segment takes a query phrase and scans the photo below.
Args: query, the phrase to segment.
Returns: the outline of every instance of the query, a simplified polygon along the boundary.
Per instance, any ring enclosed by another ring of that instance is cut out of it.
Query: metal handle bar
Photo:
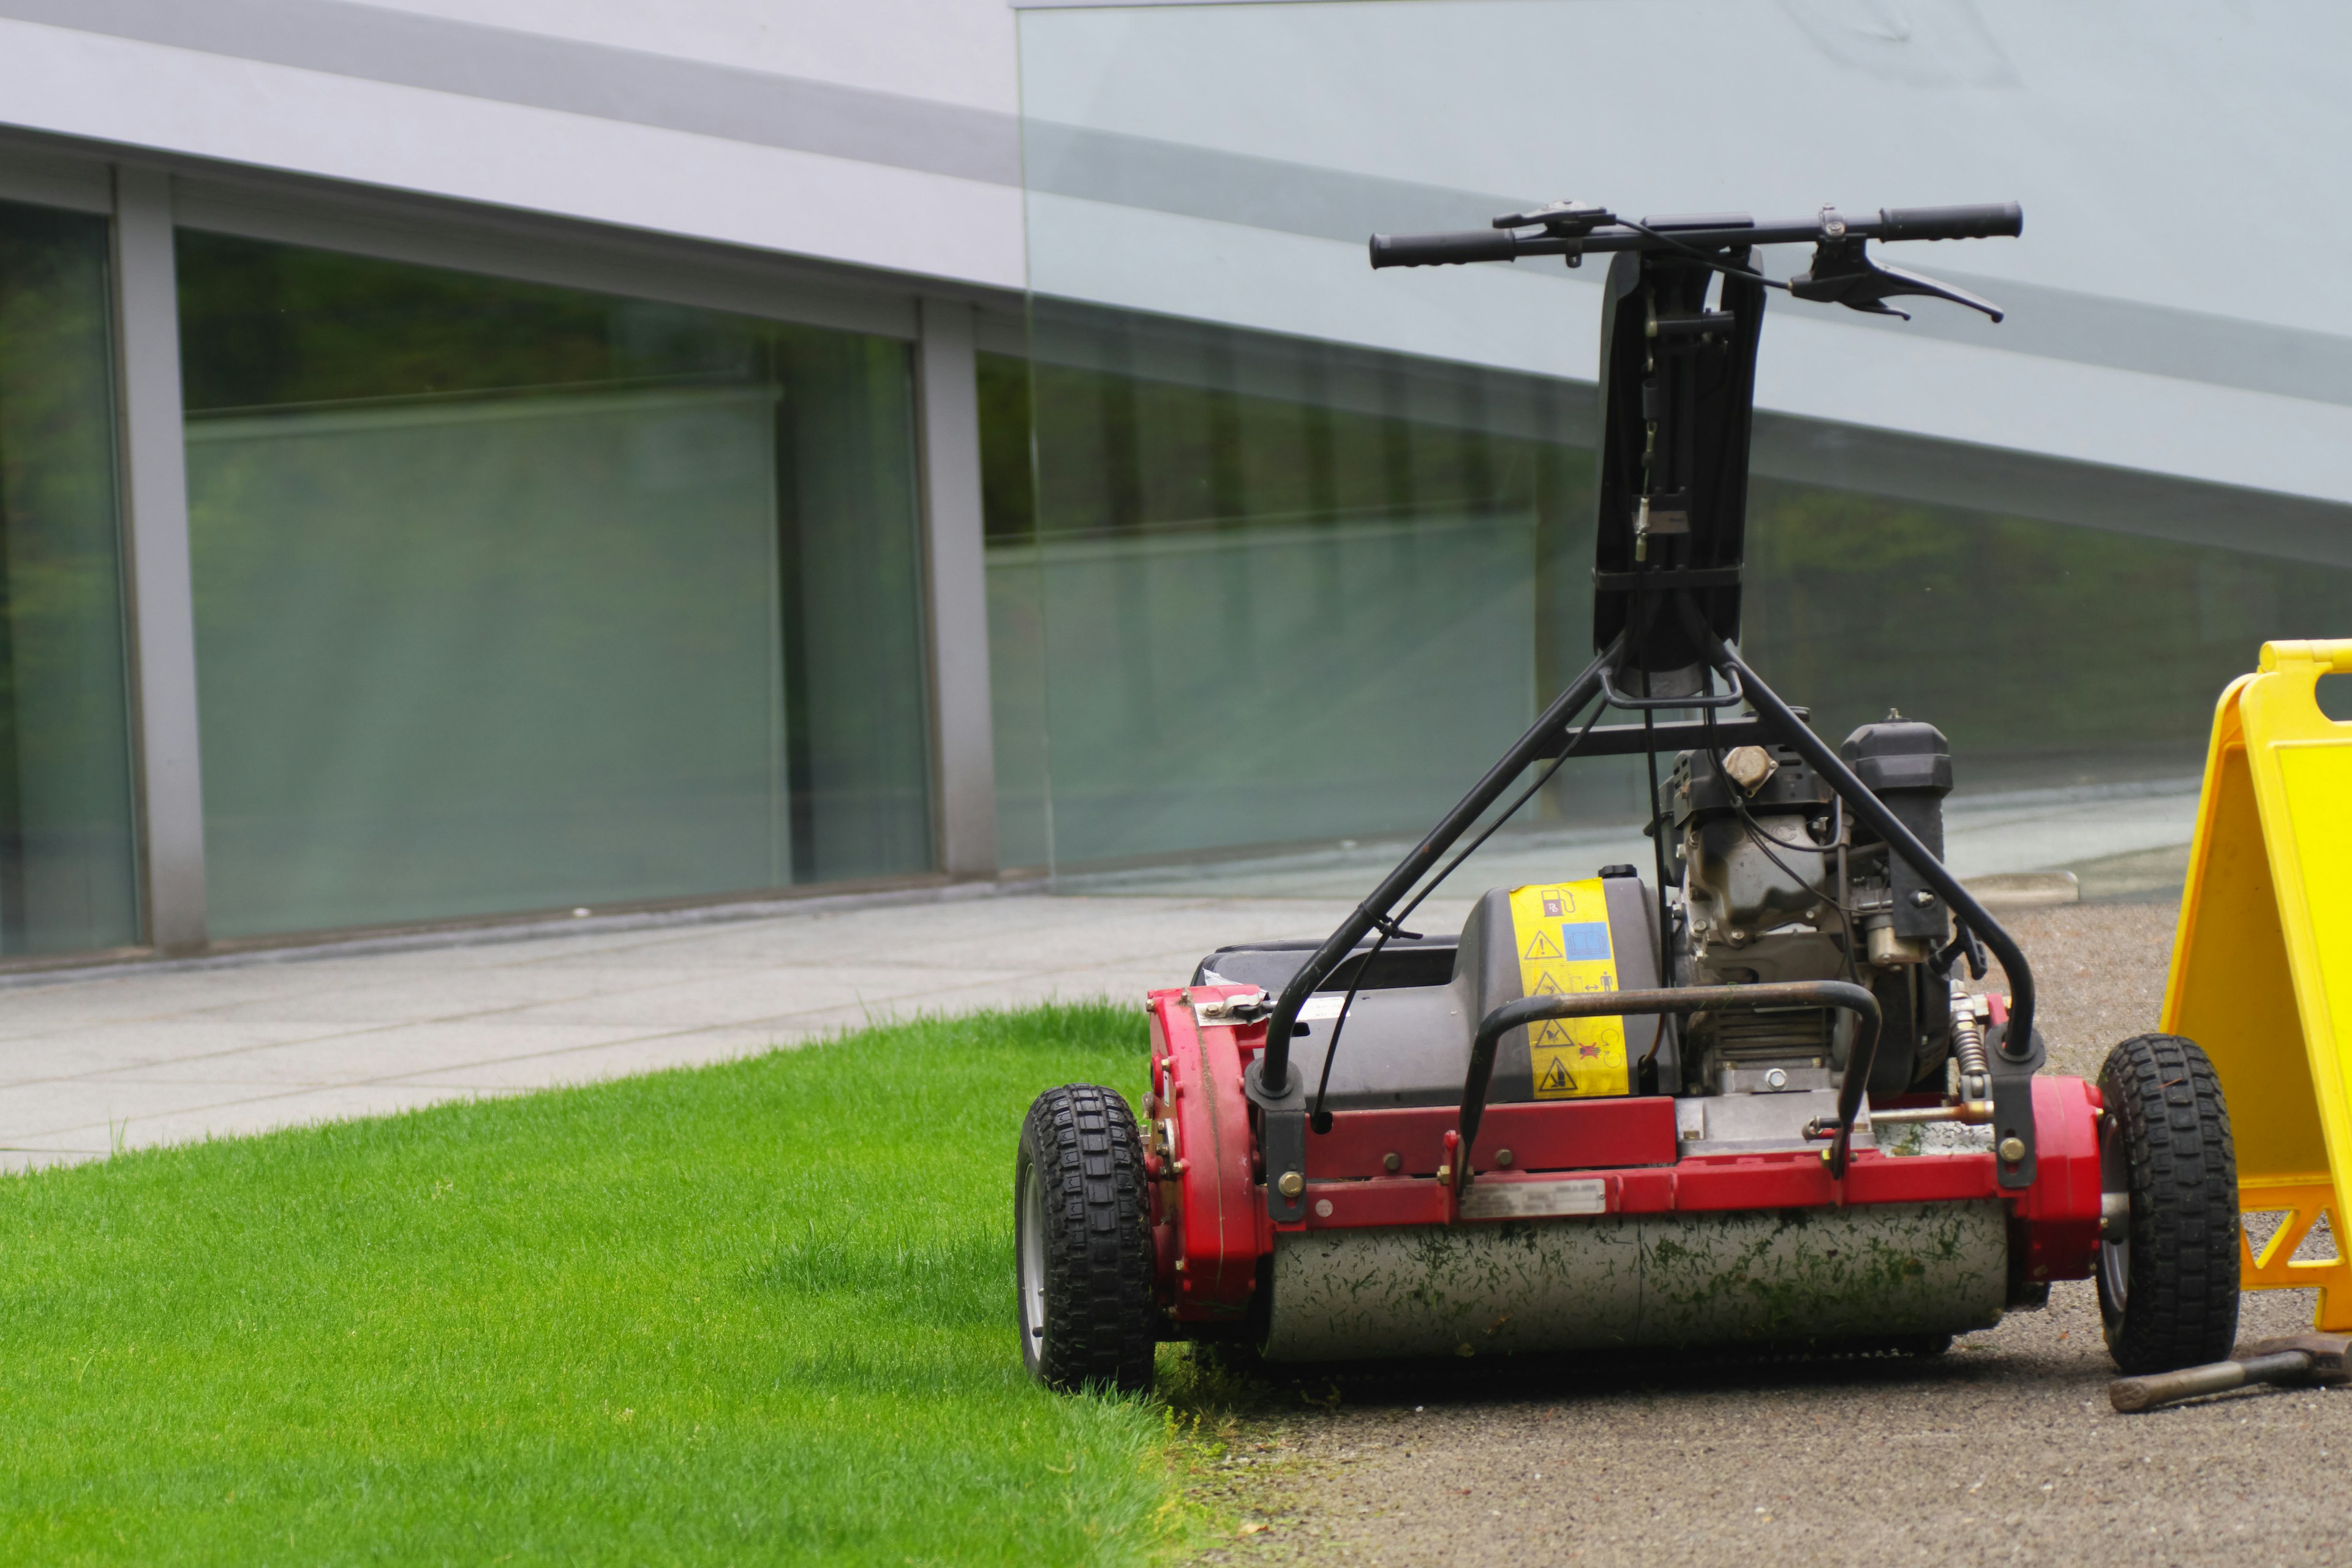
[[[1609,679],[1609,672],[1604,669],[1600,679],[1604,702],[1610,707],[1629,711],[1687,709],[1696,710],[1734,708],[1747,700],[1736,676],[1729,679],[1731,689],[1727,693],[1708,695],[1704,693],[1682,696],[1637,697],[1619,692]]]
[[[1841,1079],[1837,1136],[1830,1152],[1832,1174],[1843,1175],[1853,1124],[1868,1081],[1882,1027],[1881,1006],[1871,990],[1846,982],[1819,981],[1737,984],[1534,996],[1501,1005],[1483,1017],[1474,1040],[1458,1126],[1459,1150],[1451,1178],[1457,1189],[1463,1184],[1489,1090],[1494,1062],[1502,1036],[1531,1023],[1565,1018],[1687,1013],[1718,1007],[1759,1008],[1832,1006],[1857,1014],[1864,1024]]]
[[[1260,1073],[1265,1091],[1278,1098],[1288,1090],[1290,1043],[1299,1010],[1322,982],[1355,952],[1357,943],[1388,918],[1389,912],[1533,763],[1557,756],[1568,724],[1597,694],[1604,670],[1622,654],[1622,635],[1574,679],[1521,737],[1317,949],[1283,991],[1271,1016]]]
[[[1848,216],[1827,210],[1809,218],[1764,222],[1706,219],[1707,226],[1685,226],[1677,219],[1643,220],[1644,232],[1619,224],[1602,225],[1582,235],[1491,230],[1416,235],[1372,235],[1370,243],[1371,267],[1425,266],[1622,251],[1672,252],[1679,248],[1710,250],[1767,245],[1867,239],[1897,241],[2018,237],[2022,229],[2021,206],[2015,202],[1928,208],[1881,209],[1874,217]]]

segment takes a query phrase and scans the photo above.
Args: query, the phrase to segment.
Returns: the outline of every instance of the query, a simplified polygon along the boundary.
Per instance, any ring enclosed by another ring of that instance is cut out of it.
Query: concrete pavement
[[[1129,996],[1187,977],[1201,954],[1226,942],[1327,931],[1349,907],[1336,900],[1011,896],[659,923],[582,921],[578,930],[373,952],[298,951],[258,959],[60,975],[0,991],[0,1169],[18,1170],[148,1146],[721,1060],[892,1017],[1103,995]],[[1459,925],[1465,904],[1431,910]]]

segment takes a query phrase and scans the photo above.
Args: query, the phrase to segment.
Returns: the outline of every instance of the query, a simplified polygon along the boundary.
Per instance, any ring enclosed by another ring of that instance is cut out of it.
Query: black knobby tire
[[[1032,1374],[1049,1386],[1066,1390],[1093,1385],[1136,1392],[1151,1386],[1159,1314],[1154,1299],[1154,1260],[1142,1142],[1129,1106],[1116,1091],[1097,1086],[1073,1085],[1047,1090],[1032,1105],[1021,1135],[1015,1173],[1016,1277],[1024,1359]]]
[[[2105,1109],[2099,1127],[2104,1190],[2111,1198],[2128,1196],[2128,1218],[2108,1223],[2099,1248],[2098,1288],[2107,1345],[2120,1371],[2136,1376],[2227,1359],[2235,1342],[2240,1295],[2240,1215],[2233,1141],[2221,1089],[2210,1061],[2196,1043],[2178,1037],[2149,1035],[2126,1040],[2109,1054],[2099,1080]]]

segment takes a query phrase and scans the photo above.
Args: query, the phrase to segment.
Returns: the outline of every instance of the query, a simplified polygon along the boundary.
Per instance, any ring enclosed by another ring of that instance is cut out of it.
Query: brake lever
[[[1987,300],[1925,276],[1871,258],[1862,238],[1822,239],[1816,246],[1811,269],[1788,280],[1791,296],[1817,302],[1836,303],[1858,311],[1911,319],[1909,313],[1885,305],[1883,300],[1895,296],[1923,296],[1939,299],[1984,312],[1994,323],[2002,321],[2005,312]]]

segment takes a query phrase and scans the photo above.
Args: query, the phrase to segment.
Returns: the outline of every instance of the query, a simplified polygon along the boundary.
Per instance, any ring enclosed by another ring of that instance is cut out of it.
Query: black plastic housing
[[[1944,851],[1941,798],[1952,788],[1953,773],[1948,741],[1940,731],[1927,722],[1894,718],[1855,729],[1842,745],[1840,754],[1856,775],[1939,860]],[[1893,931],[1901,938],[1943,940],[1948,931],[1945,905],[1906,859],[1891,855],[1889,868]]]

